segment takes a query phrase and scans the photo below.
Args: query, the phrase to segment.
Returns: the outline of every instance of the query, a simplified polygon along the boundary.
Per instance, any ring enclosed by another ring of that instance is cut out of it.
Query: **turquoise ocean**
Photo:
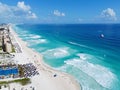
[[[120,90],[120,24],[33,24],[35,25],[27,24],[20,24],[22,25],[17,25],[13,26],[14,30],[18,34],[20,38],[28,43],[28,47],[29,47],[35,50],[43,55],[44,61],[47,64],[53,68],[67,73],[73,76],[78,82],[82,87],[83,90]]]

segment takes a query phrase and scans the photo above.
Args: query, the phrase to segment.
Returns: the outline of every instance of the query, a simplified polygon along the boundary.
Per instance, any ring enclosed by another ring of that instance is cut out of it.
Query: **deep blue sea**
[[[15,31],[17,32],[20,38],[27,42],[29,47],[36,50],[37,52],[41,53],[44,57],[44,62],[46,63],[55,69],[68,73],[75,77],[75,78],[81,85],[83,90],[120,90],[120,24],[64,24],[42,24],[30,25],[24,24],[22,25],[18,25],[14,26]]]

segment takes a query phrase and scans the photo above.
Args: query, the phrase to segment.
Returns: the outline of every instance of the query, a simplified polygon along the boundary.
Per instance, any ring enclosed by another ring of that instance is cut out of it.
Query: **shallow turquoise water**
[[[113,25],[98,25],[88,24],[85,24],[81,25],[20,25],[14,26],[15,31],[18,33],[19,37],[21,37],[24,41],[28,42],[29,47],[34,49],[44,55],[44,61],[49,65],[58,70],[66,72],[74,76],[78,82],[82,85],[83,90],[120,90],[120,56],[120,30],[120,26],[119,24]]]

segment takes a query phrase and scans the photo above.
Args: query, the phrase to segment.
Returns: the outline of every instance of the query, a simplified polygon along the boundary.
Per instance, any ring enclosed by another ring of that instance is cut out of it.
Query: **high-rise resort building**
[[[5,45],[5,48],[6,52],[12,52],[12,46],[8,41]]]
[[[0,32],[0,52],[2,52],[2,36]]]
[[[9,53],[12,52],[12,44],[10,40],[9,36],[6,32],[4,35],[4,39],[5,51]]]

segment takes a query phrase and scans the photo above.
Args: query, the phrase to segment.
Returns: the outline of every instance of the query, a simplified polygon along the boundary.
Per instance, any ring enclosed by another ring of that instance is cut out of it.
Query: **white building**
[[[5,48],[6,52],[11,53],[12,51],[12,47],[11,43],[7,42],[5,44]]]

